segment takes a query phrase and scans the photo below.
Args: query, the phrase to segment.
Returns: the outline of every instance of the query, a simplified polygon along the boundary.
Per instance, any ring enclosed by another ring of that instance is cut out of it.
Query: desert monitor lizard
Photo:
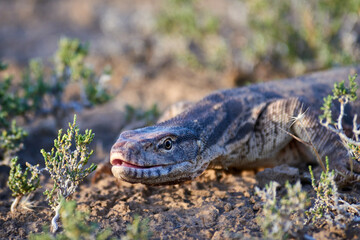
[[[310,148],[292,137],[288,132],[307,142],[309,141],[305,132],[298,121],[292,124],[291,117],[295,117],[306,111],[302,122],[322,159],[329,157],[330,167],[346,174],[350,174],[349,156],[339,139],[337,135],[328,130],[320,124],[318,118],[324,97],[331,93],[334,83],[348,78],[348,74],[359,72],[360,68],[342,68],[303,76],[292,79],[281,80],[232,89],[217,91],[193,104],[185,104],[186,108],[174,117],[153,126],[122,132],[118,139],[111,149],[110,158],[113,176],[133,183],[156,184],[174,183],[194,179],[209,167],[235,168],[244,169],[263,167],[269,167],[286,163],[292,165],[303,162],[316,163],[316,157]],[[360,111],[360,100],[346,108],[344,124],[352,128],[352,116]],[[360,179],[360,164],[357,160],[353,162],[353,179]],[[333,112],[338,113],[338,105]]]

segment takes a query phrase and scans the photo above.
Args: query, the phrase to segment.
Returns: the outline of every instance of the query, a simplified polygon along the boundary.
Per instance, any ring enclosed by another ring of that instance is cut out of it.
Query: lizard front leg
[[[288,99],[282,99],[271,102],[263,111],[258,118],[253,136],[249,140],[249,146],[258,150],[249,151],[249,158],[256,159],[263,158],[267,158],[274,161],[281,157],[280,155],[288,147],[290,142],[295,138],[305,143],[296,143],[296,149],[291,149],[295,153],[297,150],[303,158],[302,161],[307,161],[312,162],[317,161],[316,153],[318,153],[321,160],[323,163],[326,156],[329,158],[329,164],[331,168],[336,170],[348,178],[353,179],[360,180],[360,162],[350,159],[348,152],[341,142],[339,137],[334,133],[321,125],[314,110],[306,107],[306,104],[297,98],[292,98]]]

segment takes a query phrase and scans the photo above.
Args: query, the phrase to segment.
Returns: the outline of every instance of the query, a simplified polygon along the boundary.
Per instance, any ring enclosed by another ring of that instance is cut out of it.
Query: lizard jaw
[[[180,173],[179,175],[179,170],[183,168],[189,169],[191,164],[189,161],[176,164],[166,165],[142,166],[131,163],[123,160],[114,154],[111,158],[110,162],[112,165],[111,171],[115,177],[131,183],[141,183],[150,185],[169,184],[173,184],[185,181],[194,178],[191,176],[185,176]]]
[[[142,169],[154,168],[155,167],[166,166],[164,165],[153,165],[149,166],[136,164],[125,160],[123,159],[122,154],[116,153],[111,153],[110,161],[111,165],[112,165],[115,167],[119,166],[131,168]]]
[[[148,166],[138,164],[140,163],[135,164],[135,163],[124,160],[124,156],[121,153],[111,152],[110,162],[112,166],[111,170],[114,176],[128,182],[135,183],[153,184],[157,184],[157,183],[161,176],[163,176],[167,174],[173,169],[173,165],[154,165]]]
[[[161,166],[163,165],[146,166],[142,166],[131,163],[121,159],[116,158],[111,160],[111,165],[115,166],[113,167],[119,166],[131,168],[144,169],[152,168]]]
[[[124,164],[122,165],[113,165],[112,169],[111,170],[113,174],[116,178],[119,178],[128,182],[135,183],[153,184],[166,183],[168,179],[166,177],[164,178],[171,170],[174,166],[158,166],[143,168],[136,167],[130,166]]]

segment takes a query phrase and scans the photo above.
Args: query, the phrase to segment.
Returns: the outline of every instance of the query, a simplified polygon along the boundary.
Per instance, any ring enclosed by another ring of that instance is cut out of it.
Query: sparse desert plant
[[[98,223],[88,222],[88,214],[80,211],[76,210],[77,205],[75,201],[67,201],[62,198],[61,203],[60,217],[63,224],[63,231],[55,236],[50,233],[49,229],[45,229],[43,233],[37,234],[31,234],[28,239],[35,240],[42,240],[46,239],[53,240],[74,240],[87,239],[104,240],[109,238],[112,233],[110,229],[100,230]]]
[[[133,222],[127,226],[127,234],[123,237],[120,239],[125,240],[146,240],[150,238],[152,234],[149,229],[148,225],[149,221],[149,219],[143,219],[139,216],[135,216]]]
[[[339,136],[344,146],[347,150],[350,156],[349,161],[350,166],[353,166],[353,161],[360,161],[360,143],[359,139],[360,135],[360,125],[357,124],[357,114],[354,115],[352,124],[353,126],[352,132],[354,136],[348,137],[343,126],[343,120],[345,116],[345,108],[347,104],[357,99],[357,92],[358,86],[356,82],[357,75],[355,74],[354,76],[348,75],[349,83],[349,87],[345,87],[345,81],[334,83],[333,94],[323,98],[324,103],[321,109],[324,113],[319,116],[320,123],[325,127],[335,133]],[[311,140],[308,142],[303,141],[297,137],[290,133],[289,134],[299,141],[311,147],[316,155],[316,157],[324,172],[327,171],[323,162],[315,146]],[[336,182],[339,184],[345,184],[354,180],[352,170],[348,176],[338,171],[335,173],[343,177]],[[339,101],[340,107],[339,114],[336,121],[333,120],[332,108],[335,100]],[[296,117],[292,117],[293,121],[299,121],[303,129],[308,136],[310,140],[309,133],[308,133],[302,122],[302,118],[306,113],[306,111]],[[355,179],[357,182],[359,179]]]
[[[357,75],[347,77],[349,80],[349,85],[347,88],[344,81],[334,84],[333,94],[328,96],[324,99],[324,103],[321,109],[324,113],[319,117],[321,124],[338,135],[350,154],[351,158],[349,159],[351,167],[353,165],[353,161],[360,161],[360,150],[359,152],[360,142],[359,138],[360,136],[360,127],[357,123],[357,114],[354,115],[353,120],[353,138],[348,137],[345,133],[343,125],[343,121],[345,114],[345,106],[349,103],[357,99],[357,93],[358,86],[356,82]],[[333,102],[337,100],[340,104],[340,112],[336,121],[332,120],[332,110]],[[347,178],[351,179],[352,176],[343,176],[346,182]]]
[[[85,61],[88,51],[88,44],[85,44],[76,39],[62,38],[59,42],[59,47],[55,54],[51,74],[47,74],[41,60],[37,59],[30,60],[28,68],[24,72],[19,86],[14,86],[16,91],[12,94],[18,97],[19,99],[15,109],[17,109],[17,115],[22,115],[27,119],[31,116],[40,116],[53,115],[59,122],[67,112],[74,110],[78,110],[98,104],[101,104],[111,99],[111,95],[105,87],[106,82],[110,79],[111,70],[107,69],[102,72],[98,77],[92,68],[86,66]],[[79,100],[64,101],[64,93],[69,83],[78,83],[81,90]],[[9,85],[13,85],[10,80]]]
[[[11,206],[11,212],[15,212],[15,210],[22,197],[36,190],[40,185],[39,172],[36,167],[38,166],[33,167],[29,165],[26,167],[24,171],[21,169],[21,165],[17,163],[17,157],[11,160],[11,168],[8,183],[8,185],[12,192],[15,199]]]
[[[10,124],[5,119],[0,116],[0,121],[4,119],[4,124],[0,124],[0,129],[1,133],[0,138],[0,161],[3,160],[2,163],[6,165],[10,165],[11,160],[20,149],[22,149],[23,145],[23,141],[26,136],[27,136],[27,132],[22,128],[17,126],[15,120],[12,120]]]
[[[85,44],[76,39],[62,38],[59,42],[59,46],[54,56],[54,63],[51,76],[46,76],[41,60],[34,60],[30,61],[29,68],[25,73],[22,80],[22,87],[25,91],[24,97],[29,100],[25,101],[32,104],[28,108],[32,109],[36,115],[53,115],[57,121],[57,126],[61,126],[61,121],[69,111],[80,110],[98,104],[104,103],[111,99],[111,95],[105,87],[106,82],[110,79],[111,70],[105,70],[98,77],[94,70],[85,64],[85,60],[88,54],[88,44]],[[69,83],[78,83],[81,91],[79,100],[64,101],[64,92]]]
[[[327,155],[325,161],[325,166],[323,163],[312,141],[304,143],[311,146],[313,150],[317,155],[317,159],[323,170],[318,183],[315,179],[311,166],[308,167],[311,175],[313,189],[315,190],[316,194],[313,206],[308,210],[306,212],[308,222],[319,222],[324,221],[329,225],[344,229],[347,223],[351,222],[354,216],[359,216],[359,206],[350,204],[340,198],[338,191],[338,184],[346,182],[353,177],[341,173],[342,180],[335,180],[337,174],[340,174],[335,170],[329,171],[329,161]],[[346,87],[344,81],[334,84],[333,94],[324,98],[324,103],[321,109],[324,113],[319,118],[322,125],[334,132],[339,136],[344,145],[352,156],[349,160],[351,165],[353,161],[359,161],[359,135],[360,131],[356,121],[357,119],[357,115],[354,116],[353,123],[353,128],[354,140],[345,134],[342,122],[344,117],[346,104],[352,101],[355,101],[357,97],[356,92],[358,87],[355,81],[356,79],[356,75],[353,76],[349,76],[349,87]],[[334,100],[338,100],[340,104],[340,112],[336,122],[332,118],[332,108]],[[302,117],[305,113],[300,116],[295,118],[294,119],[302,124]],[[304,131],[308,134],[305,128],[303,127]]]
[[[21,117],[27,122],[34,118],[52,115],[56,121],[57,127],[61,127],[63,118],[70,112],[74,110],[76,111],[109,101],[113,97],[105,85],[110,79],[111,69],[105,69],[101,74],[97,75],[94,70],[85,64],[85,59],[88,53],[88,45],[82,43],[76,39],[62,38],[59,42],[59,47],[55,55],[50,75],[46,70],[41,60],[37,59],[31,60],[19,81],[13,81],[13,77],[4,72],[7,68],[6,64],[0,61],[0,160],[2,164],[10,165],[10,160],[15,156],[16,152],[22,148],[22,143],[27,134],[24,130],[16,125],[15,118]],[[64,93],[69,84],[75,82],[81,87],[80,96],[79,100],[71,100],[65,101]]]
[[[354,216],[359,216],[359,206],[352,205],[345,201],[340,198],[335,180],[335,170],[330,171],[328,158],[326,158],[326,171],[321,173],[320,180],[317,182],[314,176],[311,166],[309,166],[309,171],[310,171],[313,189],[315,190],[316,194],[315,200],[313,205],[306,213],[309,221],[315,222],[324,221],[331,226],[334,226],[338,228],[345,228],[347,223],[351,222]]]
[[[76,39],[62,38],[59,43],[59,49],[55,55],[55,76],[59,85],[58,87],[60,95],[66,84],[70,82],[79,82],[82,89],[81,96],[81,102],[75,103],[81,107],[87,107],[93,105],[105,103],[111,99],[111,95],[105,87],[106,82],[110,80],[111,70],[108,68],[104,69],[101,75],[98,77],[93,69],[85,65],[85,59],[88,54],[89,44],[84,44]],[[57,96],[57,101],[61,102],[60,96]]]
[[[59,216],[61,205],[61,198],[65,199],[72,195],[81,181],[97,168],[96,164],[92,164],[87,168],[85,167],[89,158],[92,154],[94,150],[89,150],[88,145],[92,142],[94,135],[91,130],[86,130],[84,135],[79,133],[79,129],[76,125],[76,115],[74,115],[73,124],[69,123],[69,128],[64,135],[59,129],[58,138],[54,140],[54,148],[52,148],[51,152],[46,152],[43,148],[41,152],[45,160],[46,169],[50,174],[51,177],[54,182],[53,189],[44,191],[50,206],[55,210],[55,215],[52,221],[52,229],[55,233],[58,227],[56,222]],[[71,147],[74,142],[75,147]]]
[[[306,213],[309,220],[314,222],[323,221],[332,226],[339,228],[345,228],[347,223],[351,222],[354,216],[359,216],[359,206],[352,205],[340,198],[338,191],[337,183],[335,180],[336,174],[335,170],[330,171],[328,158],[326,156],[326,170],[321,173],[320,179],[317,183],[316,181],[310,165],[309,169],[312,181],[312,185],[316,193],[314,204]],[[355,114],[353,121],[353,138],[348,137],[345,133],[343,126],[343,120],[345,113],[345,107],[348,103],[357,99],[357,93],[358,86],[355,80],[356,80],[357,75],[347,77],[349,80],[349,86],[345,87],[345,81],[334,84],[333,94],[324,98],[324,103],[321,109],[324,113],[319,117],[321,124],[338,135],[351,156],[350,160],[350,166],[352,165],[352,161],[359,161],[359,150],[360,142],[359,140],[360,130],[357,124],[357,115]],[[340,112],[336,121],[333,120],[332,115],[332,110],[333,102],[337,100],[340,104]],[[347,179],[351,179],[351,176],[347,176],[343,175],[344,181],[348,183]]]
[[[9,92],[12,84],[12,77],[6,74],[3,79],[0,79],[0,160],[3,163],[1,164],[10,165],[10,161],[15,155],[22,147],[22,143],[27,134],[22,128],[17,126],[16,122],[14,119],[15,116],[23,114],[24,108],[21,98],[16,94]],[[7,65],[0,61],[0,72],[7,69]]]
[[[288,193],[278,201],[276,197],[276,188],[280,185],[276,182],[270,182],[263,191],[256,187],[255,190],[256,194],[260,197],[263,203],[262,216],[258,218],[258,222],[263,232],[265,238],[274,239],[285,239],[290,236],[296,237],[298,230],[302,229],[305,222],[305,210],[308,205],[308,200],[306,192],[302,191],[300,182],[298,181],[294,186],[286,182],[285,187]]]

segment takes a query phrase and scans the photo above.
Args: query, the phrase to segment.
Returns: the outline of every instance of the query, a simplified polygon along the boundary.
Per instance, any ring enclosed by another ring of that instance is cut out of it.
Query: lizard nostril
[[[131,132],[125,132],[123,133],[122,133],[114,144],[111,149],[111,152],[115,152],[120,151],[123,149],[128,148],[128,144],[134,140],[129,139],[127,136]]]
[[[118,141],[112,146],[111,151],[111,152],[119,150],[124,147],[124,146],[126,143],[126,141]]]

